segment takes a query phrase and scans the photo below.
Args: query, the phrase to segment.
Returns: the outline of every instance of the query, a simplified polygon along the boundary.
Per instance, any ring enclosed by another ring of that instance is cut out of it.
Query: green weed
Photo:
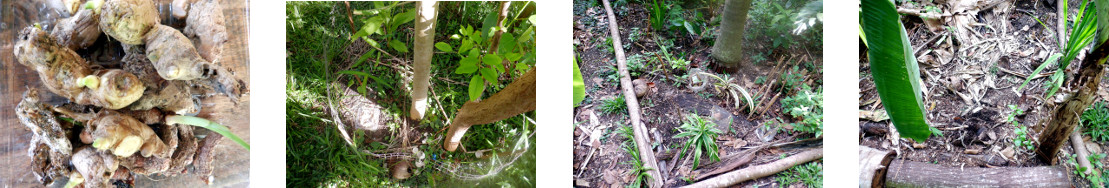
[[[779,187],[787,187],[795,183],[799,183],[807,187],[821,188],[823,184],[823,177],[822,162],[811,162],[801,165],[794,166],[782,172],[775,177],[775,181],[779,183]]]
[[[1109,107],[1105,101],[1099,101],[1092,105],[1081,115],[1080,124],[1085,128],[1084,135],[1090,135],[1094,140],[1101,141],[1109,141]]]
[[[1028,135],[1028,128],[1022,125],[1016,120],[1016,116],[1018,116],[1024,113],[1022,109],[1019,108],[1014,105],[1008,105],[1009,109],[1014,110],[1007,116],[1006,121],[1010,123],[1015,127],[1014,132],[1017,137],[1013,139],[1015,147],[1030,150],[1035,149],[1032,142]]]
[[[627,155],[633,159],[631,161],[624,163],[632,166],[632,171],[629,171],[629,175],[635,176],[635,178],[628,187],[638,188],[646,184],[646,182],[652,178],[647,171],[653,170],[651,168],[645,167],[642,161],[640,161],[639,151],[634,140],[634,135],[633,128],[630,126],[619,125],[619,134],[626,139],[620,144]]]
[[[795,123],[791,123],[795,130],[802,132],[815,134],[815,138],[822,135],[822,112],[823,96],[822,89],[819,88],[813,92],[808,85],[803,85],[796,95],[787,97],[780,101],[784,112],[796,118],[800,119],[800,121]]]

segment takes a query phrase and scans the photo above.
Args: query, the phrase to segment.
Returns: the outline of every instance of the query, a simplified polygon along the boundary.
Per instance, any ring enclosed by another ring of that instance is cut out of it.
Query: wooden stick
[[[822,158],[823,154],[823,148],[818,148],[805,151],[789,157],[763,165],[753,166],[737,170],[709,179],[695,183],[685,187],[724,187],[731,186],[744,181],[751,180],[771,175],[785,170],[791,167],[818,159]]]
[[[613,44],[618,67],[621,77],[621,85],[626,103],[628,107],[629,116],[634,132],[634,139],[636,143],[643,166],[649,169],[648,174],[652,177],[649,181],[649,187],[655,188],[662,187],[662,181],[657,178],[662,177],[658,167],[656,159],[650,145],[647,140],[648,136],[647,130],[641,121],[640,108],[632,85],[631,80],[626,63],[626,59],[619,34],[619,27],[615,16],[608,0],[602,0],[609,19],[610,32]]]
[[[901,160],[894,160],[889,166],[888,172],[885,177],[885,187],[1072,187],[1071,179],[1066,176],[1071,173],[1059,167],[1044,166],[1036,167],[1007,167],[989,168],[967,167],[949,167],[936,164]]]
[[[1086,148],[1080,133],[1078,131],[1076,128],[1075,132],[1070,135],[1071,142],[1075,153],[1077,154],[1077,161],[1079,166],[1086,168],[1082,173],[1096,177],[1101,175],[1096,171],[1092,169],[1094,168],[1091,164],[1088,158],[1089,152]],[[1099,184],[1095,187],[1104,187],[1103,185]]]

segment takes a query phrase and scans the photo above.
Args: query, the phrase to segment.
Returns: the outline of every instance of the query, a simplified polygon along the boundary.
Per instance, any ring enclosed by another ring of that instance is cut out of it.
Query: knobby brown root
[[[191,164],[193,164],[193,160],[196,153],[198,145],[197,140],[193,133],[194,126],[183,125],[179,125],[178,130],[178,135],[179,141],[177,150],[173,153],[169,167],[163,174],[172,176],[186,173],[186,167]]]
[[[66,129],[57,121],[55,116],[48,106],[39,102],[39,94],[37,89],[33,88],[29,88],[24,94],[24,98],[18,105],[16,109],[16,113],[21,123],[33,133],[34,137],[44,144],[48,145],[48,148],[53,152],[57,152],[67,156],[71,154],[72,150],[72,144],[68,139]]]
[[[133,45],[143,44],[143,38],[153,27],[159,24],[159,15],[156,7],[151,0],[106,0],[100,8],[100,28],[104,33],[121,42],[121,43]]]
[[[192,40],[199,54],[206,60],[213,63],[219,63],[223,53],[223,49],[228,40],[228,34],[225,26],[223,13],[218,1],[212,0],[201,0],[194,3],[189,6],[188,15],[186,19],[186,26],[183,33]]]
[[[119,167],[119,164],[115,157],[106,153],[97,152],[96,149],[89,147],[82,147],[74,154],[71,161],[74,167],[74,169],[80,173],[84,180],[84,186],[89,188],[100,187],[109,187],[109,181]]]
[[[135,75],[119,70],[103,70],[94,72],[89,68],[89,64],[71,49],[60,46],[41,29],[34,27],[27,27],[21,31],[14,50],[16,58],[20,63],[38,72],[42,83],[52,92],[79,104],[91,105],[113,109],[118,109],[126,106],[138,99],[145,88],[142,83]]]
[[[218,146],[224,136],[212,132],[200,142],[193,163],[195,170],[195,174],[199,177],[206,183],[211,184],[213,178],[212,175],[214,168],[212,164],[216,150],[216,146]]]
[[[99,15],[93,9],[82,9],[73,16],[68,18],[57,20],[55,28],[51,32],[51,36],[61,45],[73,50],[83,49],[92,45],[99,37],[101,33],[99,26]]]
[[[131,104],[128,108],[132,110],[145,110],[155,108],[173,112],[180,115],[198,113],[200,109],[199,100],[193,96],[193,91],[187,82],[176,80],[166,80],[161,78],[154,67],[146,56],[143,46],[124,45],[124,50],[126,54],[123,59],[123,69],[134,74],[142,80],[147,89],[141,98]]]
[[[171,27],[163,25],[155,25],[145,37],[146,45],[146,56],[153,64],[159,75],[166,80],[192,80],[204,78],[210,75],[209,63],[200,57],[192,43],[179,31]]]

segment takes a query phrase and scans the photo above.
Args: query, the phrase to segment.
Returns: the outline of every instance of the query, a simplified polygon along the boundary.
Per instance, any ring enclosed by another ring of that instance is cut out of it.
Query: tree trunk
[[[823,157],[823,148],[818,148],[805,151],[792,156],[769,163],[755,166],[751,166],[746,168],[733,171],[722,175],[687,186],[692,188],[699,187],[725,187],[734,185],[746,181],[756,179],[778,173],[796,165],[803,164]]]
[[[451,124],[445,140],[444,147],[447,151],[455,151],[464,133],[473,125],[487,124],[498,121],[527,112],[532,111],[536,109],[535,100],[536,95],[535,91],[536,85],[535,68],[533,68],[522,76],[518,78],[502,90],[488,98],[484,99],[479,102],[469,101],[460,109]]]
[[[989,168],[967,167],[947,167],[942,165],[902,160],[896,160],[891,163],[885,182],[887,187],[1072,187],[1071,181],[1068,177],[1069,172],[1062,168],[1046,166],[1038,167],[1005,167]]]
[[[436,15],[438,9],[438,5],[436,1],[428,2],[417,2],[417,11],[418,17],[416,20],[416,34],[413,47],[414,57],[413,69],[414,72],[411,95],[412,99],[412,105],[410,111],[410,118],[414,120],[421,120],[425,113],[427,108],[427,93],[429,88],[430,72],[430,62],[433,55],[433,47],[435,31]]]
[[[723,67],[733,68],[738,67],[742,57],[742,51],[746,21],[748,12],[752,3],[752,0],[727,0],[724,7],[722,20],[718,35],[712,50],[712,57],[722,62]]]
[[[1073,88],[1078,91],[1065,101],[1054,111],[1052,116],[1038,139],[1041,143],[1036,149],[1036,154],[1041,160],[1050,164],[1056,164],[1057,160],[1056,154],[1063,144],[1074,130],[1079,121],[1080,116],[1093,101],[1099,90],[1099,85],[1105,74],[1104,70],[1106,66],[1103,62],[1109,53],[1109,45],[1102,43],[1099,47],[1090,53],[1082,62],[1078,75],[1072,79],[1067,88]]]
[[[888,170],[888,166],[894,157],[893,152],[889,151],[883,151],[864,146],[860,146],[860,151],[859,156],[860,162],[859,187],[867,187],[878,188],[884,186],[886,174]]]
[[[618,69],[620,76],[621,87],[627,107],[635,141],[643,167],[648,168],[649,182],[649,187],[656,188],[662,186],[662,178],[653,149],[648,141],[649,135],[645,126],[641,120],[640,107],[633,88],[628,70],[626,59],[619,34],[619,27],[614,13],[608,0],[602,0],[604,6],[606,10],[609,21],[609,27]]]

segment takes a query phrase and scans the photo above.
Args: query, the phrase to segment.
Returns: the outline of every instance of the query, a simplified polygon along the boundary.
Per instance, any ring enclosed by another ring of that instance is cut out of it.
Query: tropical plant
[[[471,76],[468,86],[470,100],[474,101],[481,98],[487,82],[496,85],[501,74],[514,72],[519,73],[526,72],[535,63],[535,46],[533,42],[536,18],[533,14],[527,18],[506,18],[503,23],[498,24],[499,12],[490,12],[486,16],[482,26],[479,30],[469,25],[460,28],[457,34],[450,36],[451,42],[457,41],[457,46],[442,41],[435,44],[436,49],[443,52],[452,53],[458,57],[460,65],[453,73]],[[498,41],[493,41],[495,32],[502,32]],[[503,64],[508,61],[508,65]]]
[[[899,16],[893,3],[887,0],[863,0],[860,15],[862,28],[868,43],[868,56],[872,76],[880,98],[895,127],[902,137],[910,138],[922,142],[930,136],[929,126],[925,119],[923,100],[920,84],[919,69],[906,33],[900,21]]]
[[[573,77],[573,103],[576,108],[585,97],[585,91],[583,79],[579,68],[577,64],[577,57],[575,53],[575,57],[573,60],[573,70],[574,68]]]
[[[700,159],[704,153],[708,154],[710,160],[719,161],[718,151],[718,147],[715,142],[717,135],[722,133],[722,131],[717,129],[715,123],[714,123],[703,118],[695,113],[691,114],[688,114],[686,120],[679,128],[681,132],[673,137],[676,138],[686,138],[685,144],[683,144],[681,152],[679,154],[679,158],[686,155],[690,148],[692,148],[693,166],[694,170],[699,165]]]
[[[734,100],[734,104],[738,108],[744,100],[749,108],[749,113],[753,113],[755,108],[755,104],[751,96],[747,90],[737,84],[733,83],[734,79],[727,75],[719,76],[708,72],[698,71],[691,71],[690,82],[691,85],[700,85],[703,90],[704,85],[711,83],[712,87],[717,93],[726,94]],[[715,82],[706,79],[709,78],[714,78]],[[742,97],[742,102],[740,97]]]
[[[1063,84],[1065,80],[1065,70],[1070,64],[1087,45],[1094,41],[1097,30],[1097,12],[1094,10],[1093,5],[1084,0],[1080,12],[1083,13],[1074,19],[1078,20],[1075,24],[1071,34],[1065,44],[1061,44],[1062,53],[1056,53],[1051,55],[1045,62],[1035,69],[1021,85],[1018,90],[1022,89],[1044,69],[1049,66],[1057,64],[1059,62],[1055,72],[1051,75],[1048,84],[1049,89],[1044,97],[1049,97],[1053,96]],[[1066,11],[1064,11],[1063,17],[1066,17]],[[1062,5],[1066,9],[1066,2]]]

